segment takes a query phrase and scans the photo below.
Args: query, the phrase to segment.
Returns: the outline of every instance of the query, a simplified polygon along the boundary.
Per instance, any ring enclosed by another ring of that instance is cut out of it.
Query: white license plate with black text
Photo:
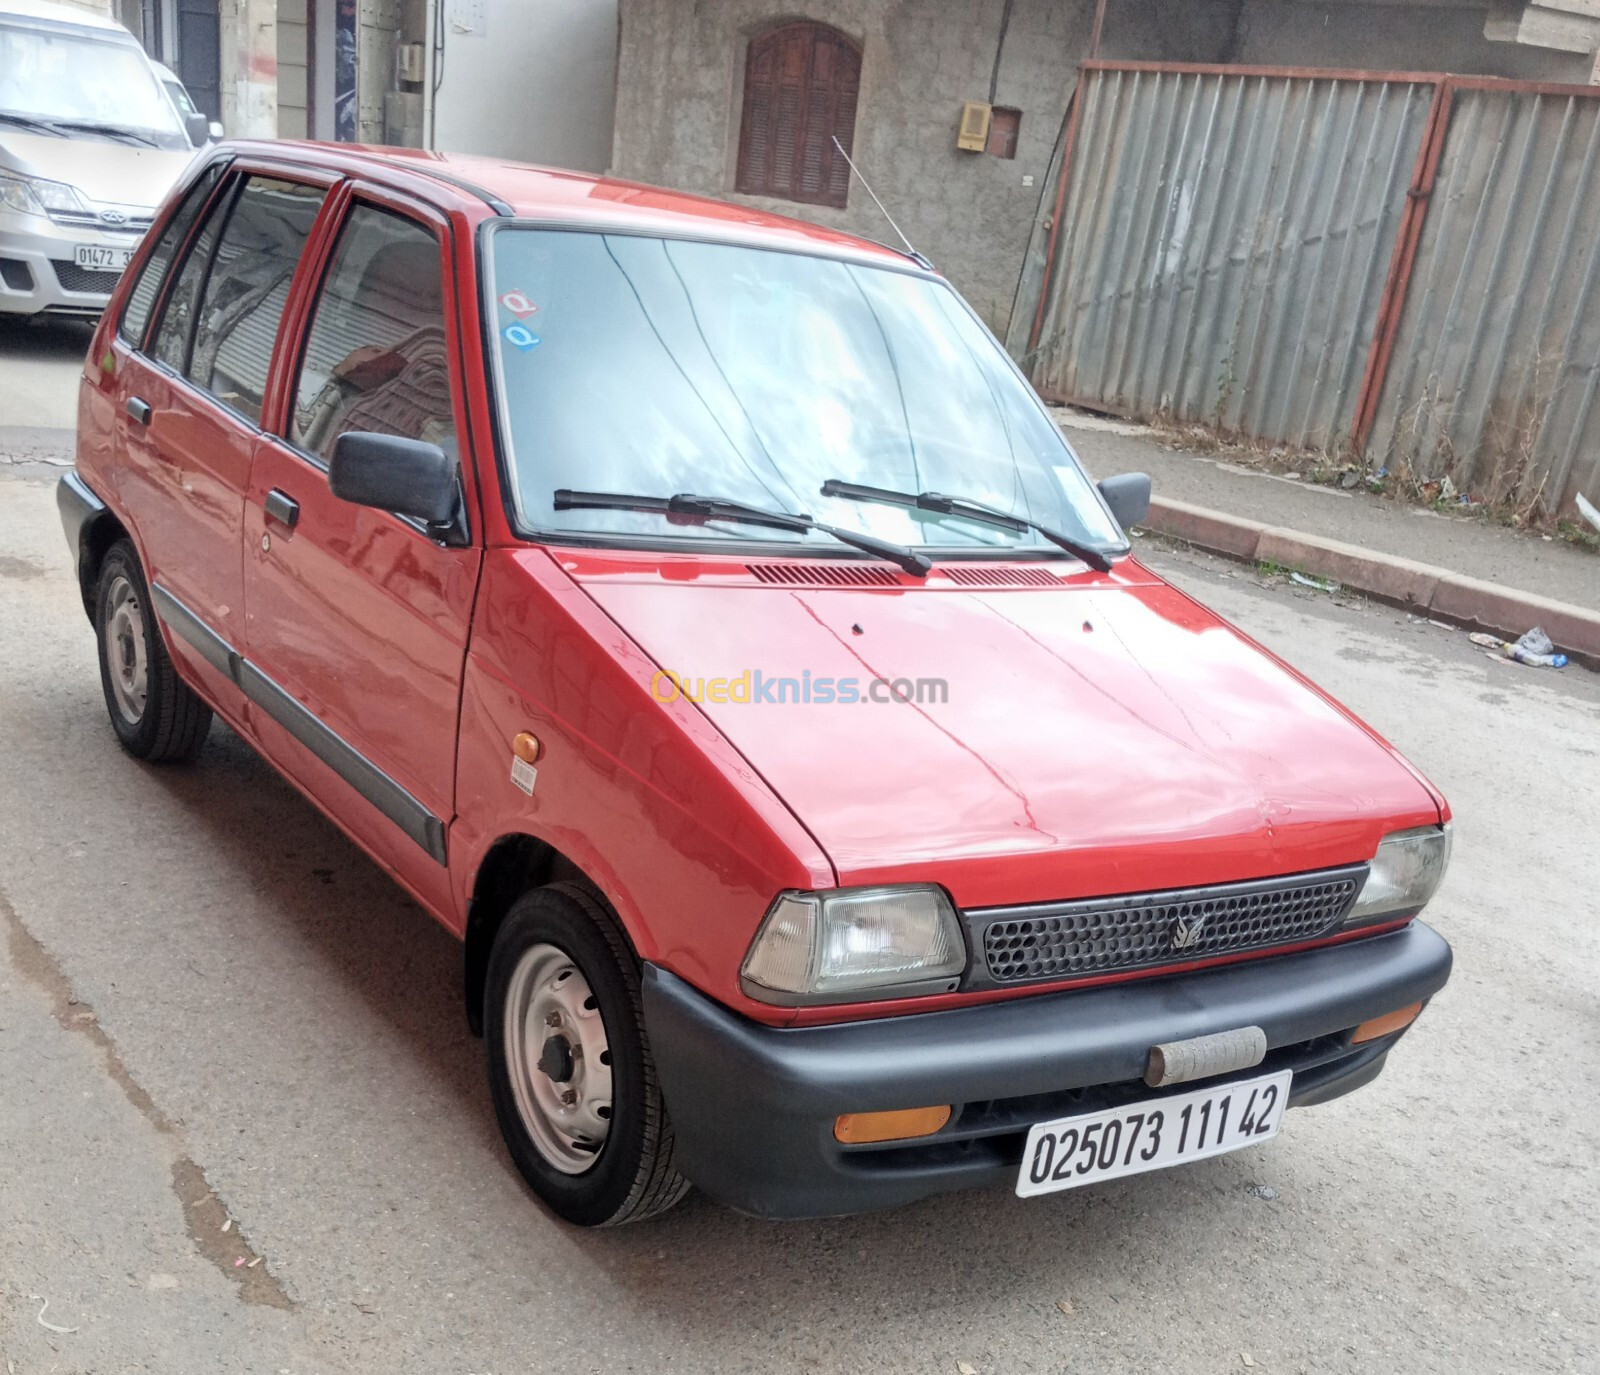
[[[1284,1072],[1034,1125],[1029,1133],[1016,1188],[1018,1196],[1029,1197],[1199,1160],[1270,1140],[1279,1132],[1293,1071]]]
[[[90,270],[116,272],[122,272],[131,260],[133,249],[129,248],[79,244],[75,246],[75,262],[78,267]]]

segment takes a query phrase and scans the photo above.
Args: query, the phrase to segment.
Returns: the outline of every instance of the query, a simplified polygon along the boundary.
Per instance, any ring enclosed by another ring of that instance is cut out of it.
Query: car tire
[[[496,935],[486,974],[484,1025],[489,1080],[497,1117],[512,1159],[535,1193],[561,1218],[581,1226],[607,1226],[644,1220],[674,1206],[690,1187],[673,1166],[674,1141],[644,1031],[638,965],[609,909],[592,889],[579,883],[558,882],[531,891],[514,903]]]
[[[133,756],[152,763],[192,761],[207,738],[213,712],[177,675],[153,615],[148,586],[131,542],[123,539],[112,546],[103,559],[97,581],[94,608],[101,680],[110,721],[122,746]]]

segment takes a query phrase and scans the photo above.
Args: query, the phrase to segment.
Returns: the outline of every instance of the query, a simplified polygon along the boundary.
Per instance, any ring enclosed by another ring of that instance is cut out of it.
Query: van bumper
[[[1449,979],[1450,946],[1429,927],[1415,921],[1395,933],[1194,973],[1039,995],[951,1010],[816,1027],[777,1030],[739,1017],[659,966],[645,965],[642,993],[646,1028],[675,1135],[678,1168],[706,1194],[742,1212],[769,1218],[823,1217],[892,1206],[954,1189],[1015,1183],[1029,1126],[1044,1121],[1194,1089],[1194,1082],[1152,1091],[1142,1081],[1151,1046],[1246,1026],[1262,1027],[1269,1050],[1261,1065],[1212,1082],[1293,1069],[1290,1107],[1323,1103],[1375,1079],[1399,1033],[1353,1047],[1349,1035],[1360,1023],[1433,996]],[[942,1104],[955,1107],[949,1125],[930,1137],[871,1146],[842,1146],[832,1133],[838,1115]]]
[[[19,315],[48,315],[95,319],[103,312],[121,275],[119,271],[91,271],[77,267],[74,258],[77,245],[81,243],[123,250],[137,246],[140,237],[133,233],[110,233],[92,228],[62,229],[43,216],[23,216],[0,211],[0,313]]]

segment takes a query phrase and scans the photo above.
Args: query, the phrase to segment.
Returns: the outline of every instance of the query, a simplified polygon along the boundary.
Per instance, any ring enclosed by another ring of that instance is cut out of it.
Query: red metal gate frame
[[[1479,90],[1600,100],[1600,87],[1482,77],[1447,76],[1439,83],[1397,241],[1360,390],[1352,437],[1356,453],[1364,450],[1376,418],[1411,280],[1417,252],[1428,213],[1458,91]]]
[[[1091,59],[1080,64],[1047,243],[1038,304],[1028,339],[1029,354],[1037,352],[1057,267],[1057,243],[1083,107],[1084,75],[1090,71],[1403,83],[1433,87],[1433,95],[1384,286],[1358,394],[1351,438],[1356,453],[1364,449],[1375,421],[1447,137],[1456,93],[1467,89],[1600,99],[1600,87],[1418,72],[1123,61]]]

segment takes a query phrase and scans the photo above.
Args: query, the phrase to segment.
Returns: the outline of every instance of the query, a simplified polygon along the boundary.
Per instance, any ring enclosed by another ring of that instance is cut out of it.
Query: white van
[[[205,116],[180,117],[138,41],[123,26],[76,8],[40,0],[0,0],[0,313],[98,316],[160,201],[207,137]]]

